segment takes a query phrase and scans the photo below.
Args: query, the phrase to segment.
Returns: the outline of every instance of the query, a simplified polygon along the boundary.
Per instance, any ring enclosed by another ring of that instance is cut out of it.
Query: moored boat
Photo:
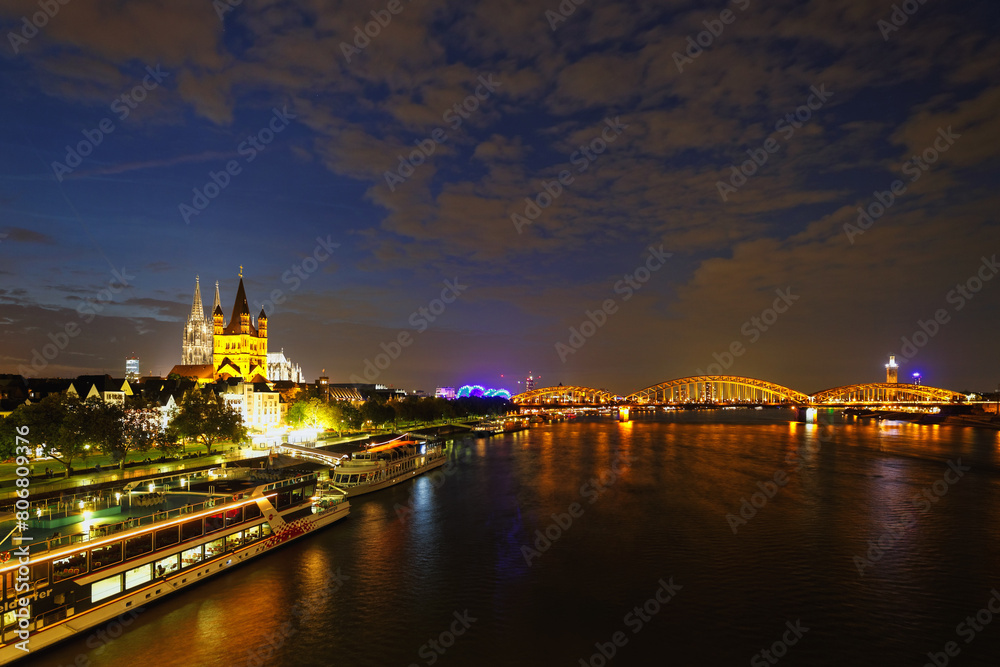
[[[406,434],[389,441],[370,445],[362,451],[353,454],[330,472],[330,478],[335,488],[350,497],[386,488],[443,465],[446,459],[443,443],[437,440],[423,439]]]
[[[0,584],[4,606],[0,621],[0,665],[30,656],[46,647],[199,582],[346,517],[350,511],[344,495],[318,481],[317,474],[302,474],[266,482],[213,479],[205,492],[192,489],[192,474],[143,481],[159,489],[181,488],[176,492],[164,491],[168,507],[152,514],[132,509],[133,488],[116,495],[121,504],[113,522],[96,525],[84,499],[70,504],[80,517],[70,511],[46,514],[42,506],[33,507],[28,514],[48,520],[35,520],[36,527],[13,537],[14,547],[0,554]],[[68,534],[41,540],[36,526],[70,526]],[[264,472],[243,470],[243,478]]]

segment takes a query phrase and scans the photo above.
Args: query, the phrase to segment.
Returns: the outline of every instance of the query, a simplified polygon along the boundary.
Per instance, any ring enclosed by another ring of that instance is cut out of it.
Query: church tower
[[[200,365],[213,363],[213,350],[212,331],[205,317],[203,304],[200,292],[199,279],[196,275],[196,281],[191,310],[184,329],[182,347],[182,365]]]
[[[216,306],[213,313],[214,342],[212,360],[217,378],[241,377],[248,382],[267,379],[267,317],[262,308],[256,324],[252,320],[242,278],[242,266],[239,283],[233,308],[228,324],[223,325],[223,312],[220,305]]]

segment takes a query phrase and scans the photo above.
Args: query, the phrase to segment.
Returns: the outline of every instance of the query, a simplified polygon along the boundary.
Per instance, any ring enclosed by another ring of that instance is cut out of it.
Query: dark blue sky
[[[252,310],[267,305],[271,350],[283,349],[313,380],[324,367],[333,381],[347,381],[406,331],[413,341],[374,379],[410,389],[475,382],[517,390],[514,378],[541,373],[543,384],[583,384],[625,393],[671,378],[719,370],[771,380],[804,391],[881,378],[887,355],[899,354],[904,378],[919,369],[928,383],[954,389],[994,389],[1000,377],[996,336],[1000,287],[990,260],[1000,249],[996,214],[1000,125],[998,7],[991,2],[912,3],[913,16],[893,15],[893,4],[856,0],[825,2],[585,2],[560,21],[557,2],[257,2],[246,0],[221,17],[207,0],[133,1],[116,7],[74,0],[43,21],[36,1],[14,0],[1,7],[0,106],[0,371],[17,372],[54,340],[65,348],[34,370],[41,377],[123,370],[124,356],[137,353],[145,371],[164,375],[180,358],[181,333],[197,274],[207,303],[217,279],[229,312],[241,264]],[[898,179],[892,203],[866,230],[858,226],[858,206],[877,214]],[[463,286],[451,303],[438,302],[447,280]],[[66,146],[89,153],[77,163]],[[908,163],[926,152],[934,164]]]

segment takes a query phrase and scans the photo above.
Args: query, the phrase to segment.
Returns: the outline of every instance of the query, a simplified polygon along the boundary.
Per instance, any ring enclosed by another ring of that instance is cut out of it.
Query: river
[[[347,667],[433,665],[844,665],[1000,664],[1000,617],[987,607],[1000,584],[1000,431],[855,420],[825,412],[822,425],[797,423],[789,410],[641,414],[626,424],[593,416],[487,439],[454,439],[445,470],[354,500],[347,520],[141,611],[117,638],[90,632],[38,655],[34,664],[187,666],[286,665]]]

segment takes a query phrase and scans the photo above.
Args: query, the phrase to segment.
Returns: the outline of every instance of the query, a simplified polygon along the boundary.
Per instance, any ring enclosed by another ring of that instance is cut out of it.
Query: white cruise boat
[[[50,519],[59,522],[66,535],[45,539],[36,527],[13,539],[14,546],[0,552],[0,599],[4,604],[0,619],[0,666],[24,658],[26,663],[41,664],[36,652],[150,603],[166,597],[345,518],[350,511],[342,493],[324,487],[315,474],[303,474],[267,482],[251,477],[261,471],[244,470],[244,483],[215,479],[210,483],[227,486],[220,494],[213,485],[202,491],[193,490],[198,472],[147,480],[150,490],[179,487],[180,491],[163,494],[173,506],[146,515],[130,488],[114,496],[118,504],[101,511],[115,516],[99,526],[88,520],[62,525],[91,515],[83,499],[64,510],[64,502],[52,510],[59,498],[33,503],[30,513],[37,523]]]
[[[419,439],[407,433],[396,439],[372,445],[361,452],[354,453],[329,472],[333,487],[350,497],[386,488],[443,465],[446,459],[443,443],[433,440]]]

